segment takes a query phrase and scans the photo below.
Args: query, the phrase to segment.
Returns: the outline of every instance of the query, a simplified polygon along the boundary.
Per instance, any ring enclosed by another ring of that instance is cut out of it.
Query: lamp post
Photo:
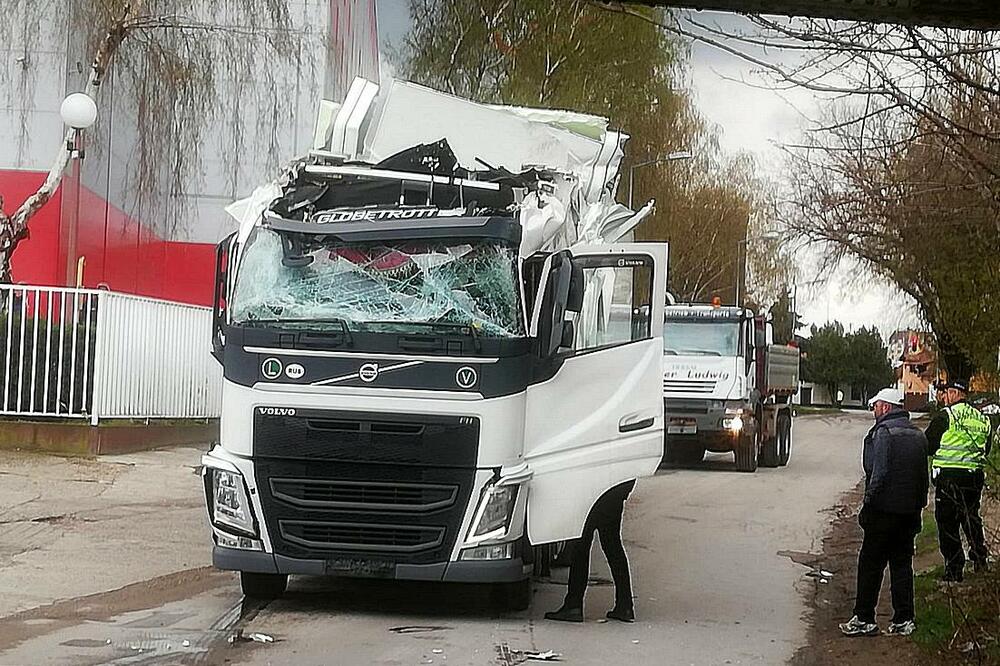
[[[66,284],[79,288],[83,285],[85,260],[84,256],[76,257],[77,249],[79,218],[80,180],[80,162],[85,156],[83,132],[96,122],[98,114],[96,101],[85,93],[77,92],[67,96],[61,104],[60,115],[65,125],[72,129],[72,138],[67,133],[67,143],[66,148],[71,163],[71,182],[75,184],[75,191],[72,197],[64,196],[62,201],[63,209],[61,226],[66,226]]]
[[[735,291],[735,305],[740,308],[740,295],[741,287],[746,267],[746,247],[750,239],[763,240],[778,240],[780,237],[778,233],[774,231],[770,231],[757,235],[750,236],[749,231],[749,221],[745,231],[744,238],[737,241],[737,265]],[[741,255],[743,259],[741,262]]]
[[[633,210],[634,178],[634,171],[640,168],[666,162],[689,159],[693,158],[693,154],[688,151],[675,152],[632,165],[629,169],[629,178],[628,207]]]

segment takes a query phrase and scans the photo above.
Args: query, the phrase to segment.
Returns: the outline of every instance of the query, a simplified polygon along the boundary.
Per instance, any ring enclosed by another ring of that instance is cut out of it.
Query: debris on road
[[[182,647],[187,648],[191,645],[189,640],[186,639],[182,641]]]
[[[561,661],[561,653],[557,653],[551,650],[543,652],[526,651],[522,653],[525,658],[530,661]]]

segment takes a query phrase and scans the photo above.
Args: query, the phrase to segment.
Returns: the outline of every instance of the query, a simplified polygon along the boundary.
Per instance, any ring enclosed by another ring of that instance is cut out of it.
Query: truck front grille
[[[332,565],[346,560],[393,568],[397,564],[430,564],[449,561],[474,489],[480,423],[476,417],[356,412],[337,410],[298,409],[278,415],[256,413],[254,423],[254,473],[266,524],[274,553],[290,558],[324,560]],[[367,568],[348,567],[349,575],[366,575]]]
[[[701,394],[711,394],[715,389],[717,382],[714,380],[699,380],[677,379],[664,379],[663,384],[663,388],[665,392],[674,393]]]
[[[457,499],[459,486],[455,484],[424,484],[393,482],[357,481],[325,479],[270,478],[271,494],[277,499],[292,505],[314,509],[334,510],[338,509],[377,512],[384,511],[425,513],[451,507]]]
[[[360,523],[281,520],[279,524],[281,535],[285,540],[311,549],[341,551],[377,551],[397,553],[414,553],[437,548],[444,542],[446,527],[373,524]]]

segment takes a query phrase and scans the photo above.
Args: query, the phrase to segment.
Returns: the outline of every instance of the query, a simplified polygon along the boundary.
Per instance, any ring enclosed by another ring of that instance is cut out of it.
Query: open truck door
[[[530,542],[538,544],[580,537],[589,510],[602,494],[617,484],[654,473],[663,456],[662,341],[668,247],[664,244],[634,243],[573,248],[570,270],[548,264],[540,288],[539,304],[544,299],[555,299],[558,320],[545,320],[546,307],[536,307],[531,328],[544,352],[556,346],[551,375],[528,388],[524,440],[524,459],[532,474],[528,495],[527,521]]]

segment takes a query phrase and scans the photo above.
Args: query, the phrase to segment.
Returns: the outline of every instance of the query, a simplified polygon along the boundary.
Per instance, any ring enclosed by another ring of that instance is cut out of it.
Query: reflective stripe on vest
[[[946,409],[949,416],[949,427],[942,436],[940,445],[933,459],[933,467],[945,469],[981,470],[985,463],[985,447],[991,428],[988,418],[972,406],[965,403],[960,403]]]

